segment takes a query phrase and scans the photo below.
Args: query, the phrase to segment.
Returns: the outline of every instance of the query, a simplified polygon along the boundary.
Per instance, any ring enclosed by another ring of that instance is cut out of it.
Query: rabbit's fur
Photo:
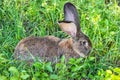
[[[63,21],[59,21],[58,23],[61,29],[69,35],[72,37],[68,39],[61,39],[53,36],[39,37],[28,37],[24,39],[21,40],[16,47],[14,53],[14,57],[17,59],[28,61],[32,61],[34,59],[32,58],[38,57],[47,61],[54,61],[59,58],[60,58],[61,55],[65,55],[66,60],[67,60],[72,57],[75,58],[82,57],[86,57],[89,53],[92,47],[92,45],[90,39],[81,31],[80,26],[80,22],[77,11],[75,7],[72,3],[67,2],[64,6],[64,19]]]

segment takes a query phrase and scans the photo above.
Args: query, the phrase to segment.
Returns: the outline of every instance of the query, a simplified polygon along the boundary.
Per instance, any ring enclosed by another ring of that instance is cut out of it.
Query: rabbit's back
[[[45,60],[47,60],[52,61],[50,60],[54,57],[52,56],[58,56],[58,51],[57,53],[58,49],[58,43],[60,40],[59,38],[52,36],[49,36],[41,38],[39,37],[29,37],[24,39],[19,42],[15,49],[14,53],[14,57],[17,59],[24,60],[29,60],[27,61],[33,60],[34,57],[39,57],[43,59],[45,58]]]

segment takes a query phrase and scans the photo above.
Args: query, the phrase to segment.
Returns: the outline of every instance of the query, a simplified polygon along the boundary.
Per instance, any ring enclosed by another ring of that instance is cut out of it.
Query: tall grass
[[[57,21],[63,19],[63,7],[64,3],[69,1],[63,0],[58,0],[60,1],[54,0],[0,0],[0,80],[6,80],[10,79],[12,80],[25,79],[31,80],[29,79],[36,80],[48,80],[52,79],[61,80],[71,80],[90,79],[95,80],[112,79],[116,80],[120,79],[120,6],[118,6],[118,2],[117,1],[106,4],[104,0],[68,0],[72,3],[77,7],[79,13],[81,29],[87,35],[88,35],[92,42],[93,48],[90,55],[87,59],[82,58],[76,59],[70,59],[69,63],[68,64],[64,63],[64,57],[62,58],[60,63],[53,65],[52,66],[50,62],[43,62],[41,63],[37,61],[32,64],[34,65],[30,66],[30,67],[23,62],[19,62],[15,61],[13,57],[12,57],[14,50],[15,47],[20,40],[28,36],[40,36],[53,35],[57,37],[63,38],[67,35],[61,31],[57,24]]]

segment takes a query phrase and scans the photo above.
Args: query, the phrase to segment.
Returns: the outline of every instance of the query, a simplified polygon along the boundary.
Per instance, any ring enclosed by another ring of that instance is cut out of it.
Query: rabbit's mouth
[[[84,54],[86,53],[83,53],[78,50],[74,48],[74,51],[79,55],[82,57],[85,57],[83,58],[88,57]]]

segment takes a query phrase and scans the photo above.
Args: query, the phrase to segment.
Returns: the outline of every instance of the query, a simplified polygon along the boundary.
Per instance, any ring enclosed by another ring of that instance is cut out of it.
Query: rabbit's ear
[[[75,24],[77,28],[77,32],[80,32],[80,22],[77,10],[76,8],[72,3],[68,2],[64,5],[64,21],[72,21],[74,24],[75,22]]]
[[[67,33],[67,34],[72,36],[73,38],[76,37],[77,30],[76,25],[72,22],[70,22],[66,21],[68,22],[64,21],[59,21],[58,24],[62,30],[63,31]]]

